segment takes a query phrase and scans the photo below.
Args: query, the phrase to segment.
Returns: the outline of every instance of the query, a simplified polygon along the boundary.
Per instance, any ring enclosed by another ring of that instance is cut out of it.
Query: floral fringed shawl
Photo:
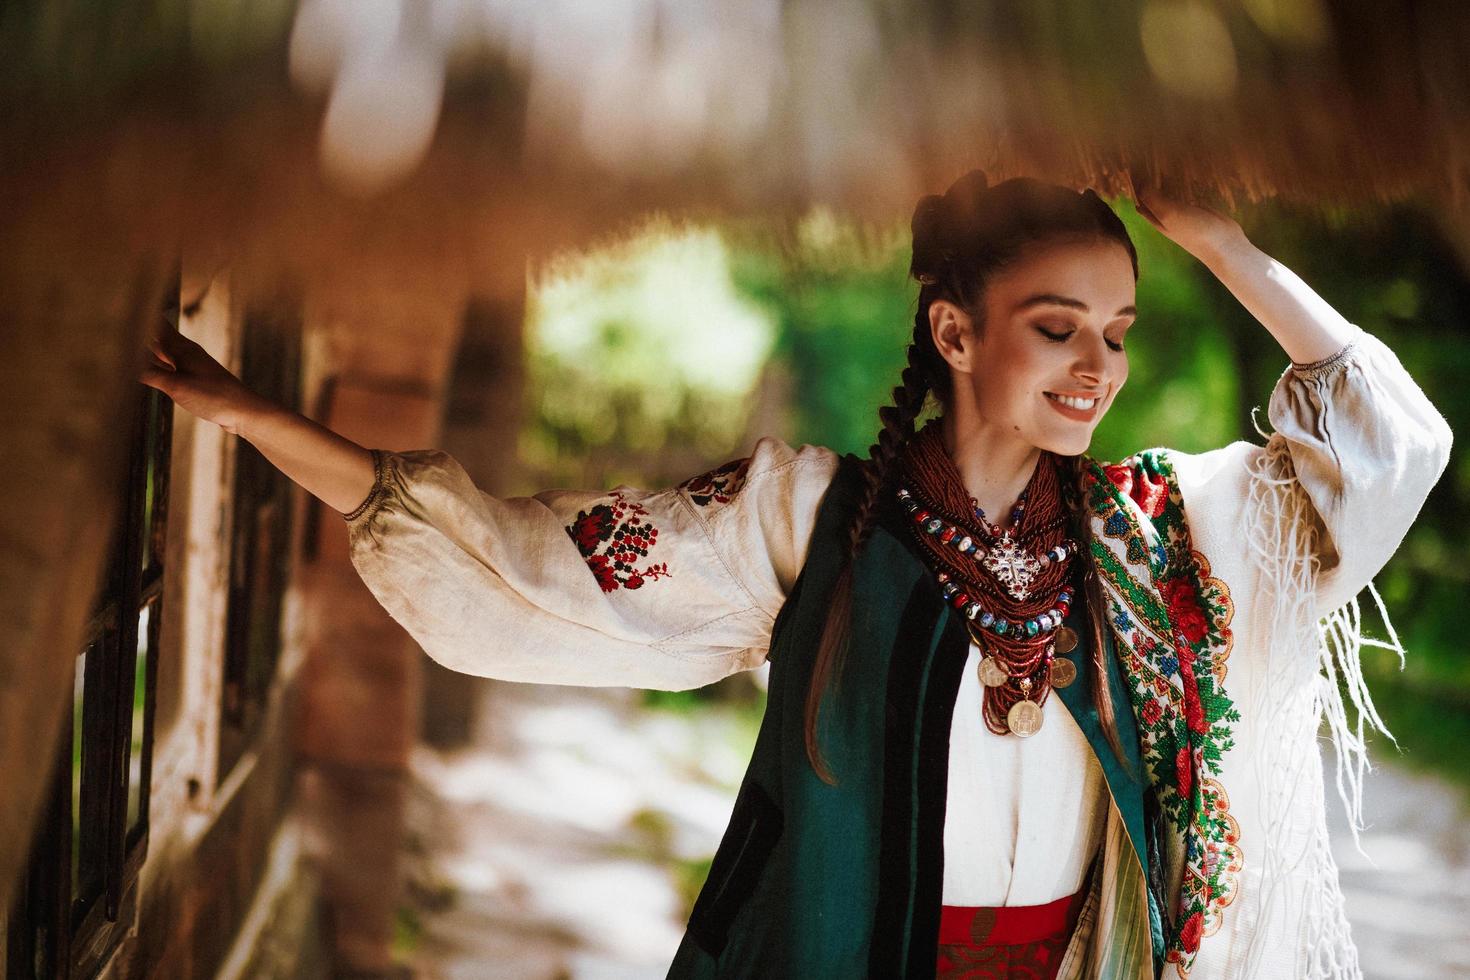
[[[1233,727],[1241,718],[1224,686],[1232,639],[1230,625],[1234,610],[1228,587],[1210,574],[1209,561],[1192,547],[1179,489],[1164,450],[1148,450],[1113,466],[1089,466],[1087,490],[1093,522],[1092,554],[1107,596],[1107,615],[1128,682],[1147,775],[1171,834],[1166,846],[1164,876],[1171,892],[1165,934],[1166,958],[1188,972],[1203,937],[1216,931],[1221,909],[1233,899],[1241,866],[1238,828],[1219,778],[1222,754],[1232,747]]]

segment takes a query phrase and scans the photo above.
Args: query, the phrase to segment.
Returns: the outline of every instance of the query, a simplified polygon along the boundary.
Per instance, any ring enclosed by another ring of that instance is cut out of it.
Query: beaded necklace
[[[1052,687],[1066,687],[1077,677],[1074,663],[1055,654],[1071,652],[1078,645],[1075,632],[1061,624],[1072,604],[1071,565],[1079,545],[1065,535],[1067,515],[1062,504],[1059,462],[1055,455],[1045,451],[1012,512],[1012,525],[1005,529],[989,521],[973,497],[967,495],[961,478],[944,446],[938,418],[929,422],[908,444],[899,462],[900,484],[895,492],[947,601],[961,614],[982,655],[977,672],[983,687],[983,719],[991,732],[1028,737],[1040,729],[1044,716],[1041,709]]]

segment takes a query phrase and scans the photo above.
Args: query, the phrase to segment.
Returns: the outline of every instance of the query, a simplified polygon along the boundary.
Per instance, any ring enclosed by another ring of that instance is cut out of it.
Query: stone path
[[[691,715],[641,709],[637,692],[491,683],[481,715],[484,730],[473,749],[447,755],[420,747],[414,761],[416,791],[411,813],[413,868],[424,932],[416,960],[420,976],[449,980],[552,980],[626,980],[663,977],[682,934],[687,906],[725,825],[754,738],[749,719],[718,705]]]
[[[1364,828],[1361,835],[1362,853],[1354,846],[1343,809],[1328,775],[1328,816],[1348,912],[1366,980],[1445,980],[1470,977],[1470,806],[1463,791],[1437,777],[1386,764],[1393,754],[1393,748],[1380,742],[1370,754],[1377,768],[1364,782]]]
[[[639,980],[663,977],[681,936],[686,910],[726,821],[755,734],[748,717],[716,704],[689,715],[640,709],[638,692],[486,683],[481,732],[473,748],[449,755],[418,749],[410,847],[414,892],[422,929],[415,960],[416,974],[434,980]],[[1355,850],[1331,788],[1328,811],[1350,916],[1367,980],[1421,980],[1470,976],[1470,813],[1464,794],[1433,777],[1382,766],[1366,781],[1364,856]]]

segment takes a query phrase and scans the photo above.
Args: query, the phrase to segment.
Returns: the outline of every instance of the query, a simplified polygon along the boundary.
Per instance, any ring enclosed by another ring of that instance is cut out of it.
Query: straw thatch
[[[470,263],[490,221],[497,253],[511,237],[533,249],[558,243],[647,205],[746,212],[790,210],[816,200],[877,217],[905,216],[916,198],[976,165],[1000,177],[1023,172],[1121,194],[1120,170],[1162,175],[1186,194],[1214,195],[1228,203],[1273,197],[1326,206],[1416,198],[1433,207],[1463,213],[1470,173],[1470,9],[1461,4],[1354,3],[1302,0],[842,4],[826,0],[725,5],[678,2],[509,4],[484,0],[310,0],[301,4],[195,0],[186,4],[36,2],[9,6],[0,22],[0,83],[9,171],[31,199],[91,180],[88,219],[149,227],[167,244],[177,231],[236,254],[257,245],[277,258],[303,248],[302,264],[358,242],[364,225],[388,232],[387,248],[442,263],[446,250]]]

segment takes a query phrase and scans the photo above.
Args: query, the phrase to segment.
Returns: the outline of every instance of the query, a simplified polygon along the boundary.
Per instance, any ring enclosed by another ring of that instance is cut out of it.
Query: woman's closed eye
[[[1037,326],[1039,332],[1053,342],[1061,343],[1069,339],[1077,331],[1073,330],[1066,330],[1059,333],[1053,332],[1043,327]],[[1120,342],[1115,342],[1111,340],[1106,340],[1107,346],[1114,351],[1120,351],[1124,350],[1124,344]]]

